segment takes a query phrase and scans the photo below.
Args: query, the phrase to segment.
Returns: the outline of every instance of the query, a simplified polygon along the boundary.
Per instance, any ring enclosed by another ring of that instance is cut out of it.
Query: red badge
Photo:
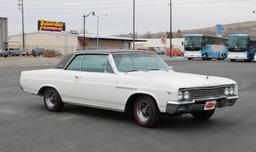
[[[211,102],[206,102],[204,109],[205,110],[211,110],[215,109],[216,103],[216,101],[209,101]]]

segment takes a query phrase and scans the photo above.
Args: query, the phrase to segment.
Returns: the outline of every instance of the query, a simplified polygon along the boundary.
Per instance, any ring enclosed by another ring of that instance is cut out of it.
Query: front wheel
[[[159,121],[160,113],[157,106],[155,102],[151,97],[147,96],[142,96],[136,99],[133,109],[133,112],[134,118],[139,125],[143,127],[155,127],[158,125]]]
[[[48,109],[50,111],[57,112],[61,111],[63,107],[63,103],[59,94],[56,89],[52,88],[49,88],[45,90],[43,96],[44,100],[44,104],[47,110]]]
[[[195,119],[206,120],[212,117],[215,111],[216,110],[210,110],[208,111],[204,111],[192,112],[191,114]]]
[[[206,52],[205,56],[202,57],[203,60],[209,60],[208,55]]]

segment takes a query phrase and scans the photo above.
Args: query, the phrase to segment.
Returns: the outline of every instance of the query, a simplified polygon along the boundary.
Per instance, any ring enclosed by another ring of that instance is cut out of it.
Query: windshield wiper
[[[134,69],[130,69],[132,70],[128,70],[124,72],[131,72],[142,71],[146,71],[144,70]]]
[[[147,71],[168,71],[168,70],[160,68],[157,68],[153,69],[147,69]]]
[[[156,68],[154,69],[146,69],[149,71],[156,71],[161,70],[163,69]]]

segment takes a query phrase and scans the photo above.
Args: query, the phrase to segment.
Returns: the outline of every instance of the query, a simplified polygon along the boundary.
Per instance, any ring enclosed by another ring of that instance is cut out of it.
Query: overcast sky
[[[110,16],[100,18],[100,34],[109,35],[132,32],[132,0],[24,0],[25,16],[25,32],[32,32],[37,30],[37,20],[43,19],[48,20],[66,22],[68,30],[77,30],[81,32],[83,20],[82,15],[91,11],[94,10],[97,14],[106,13]],[[216,24],[225,24],[229,23],[256,20],[256,15],[251,12],[256,9],[256,0],[173,0],[173,26],[174,30],[181,29],[181,30],[186,29],[198,28],[212,26]],[[136,31],[140,33],[165,31],[169,31],[169,0],[136,0]],[[21,33],[21,14],[18,8],[18,0],[0,0],[0,16],[9,17],[9,35]],[[89,33],[96,33],[96,26],[97,20],[95,16],[91,16],[87,18],[86,24],[86,28]]]

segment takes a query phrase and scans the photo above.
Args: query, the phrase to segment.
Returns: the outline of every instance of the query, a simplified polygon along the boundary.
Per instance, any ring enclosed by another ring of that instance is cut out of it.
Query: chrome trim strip
[[[199,101],[210,100],[216,100],[224,98],[228,98],[225,96],[220,96],[218,97],[212,97],[199,99],[195,99],[195,101]]]
[[[182,104],[191,104],[195,103],[195,101],[189,102],[190,101],[182,102],[172,101],[168,101],[167,104],[181,105]]]
[[[201,87],[187,88],[180,88],[179,91],[188,91],[200,89],[213,89],[225,87],[235,86],[235,84],[226,84],[228,85],[223,85],[213,86]]]
[[[233,96],[225,97],[227,96],[222,96],[220,97],[216,97],[206,98],[198,99],[190,101],[178,102],[180,101],[168,101],[167,104],[181,105],[184,104],[193,104],[197,101],[203,101],[212,100],[227,99],[228,100],[237,99],[240,97],[238,96]]]
[[[117,89],[121,89],[130,90],[137,90],[137,88],[127,87],[120,86],[116,86]]]
[[[124,110],[119,109],[115,108],[105,107],[94,105],[84,103],[80,103],[67,101],[63,101],[64,103],[68,103],[74,105],[83,106],[91,108],[95,108],[99,109],[108,110],[120,112],[124,112]]]

